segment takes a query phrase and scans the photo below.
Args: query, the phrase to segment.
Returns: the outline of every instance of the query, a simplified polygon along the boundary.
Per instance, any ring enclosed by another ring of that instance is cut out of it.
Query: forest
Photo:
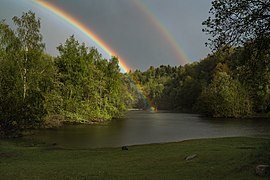
[[[137,70],[121,73],[117,57],[105,60],[95,47],[87,47],[84,43],[80,44],[74,36],[69,37],[65,42],[57,47],[59,54],[56,58],[46,53],[40,30],[41,22],[32,11],[23,13],[21,17],[12,17],[16,29],[12,29],[5,21],[1,21],[0,28],[0,136],[18,136],[28,129],[59,126],[63,123],[90,123],[101,122],[116,118],[122,117],[128,109],[133,108],[141,109],[168,110],[199,113],[210,117],[234,117],[241,118],[259,115],[269,115],[270,107],[270,45],[269,2],[267,7],[259,1],[229,1],[214,0],[210,11],[213,15],[203,22],[204,27],[203,31],[211,37],[207,44],[213,51],[207,57],[196,62],[173,68],[169,65],[162,65],[158,67],[151,67],[144,72]],[[150,104],[144,97],[151,100]]]
[[[210,38],[206,45],[212,49],[212,53],[205,58],[199,61],[179,67],[161,66],[156,68],[150,67],[147,71],[143,72],[137,70],[129,73],[135,81],[140,83],[147,95],[151,100],[156,109],[178,110],[179,111],[200,113],[208,116],[217,117],[244,117],[260,115],[269,115],[270,107],[270,23],[270,2],[250,0],[246,1],[222,0],[213,0],[211,8],[209,12],[211,16],[201,24],[205,27],[203,30]],[[152,106],[147,104],[140,97],[136,99],[136,107]]]

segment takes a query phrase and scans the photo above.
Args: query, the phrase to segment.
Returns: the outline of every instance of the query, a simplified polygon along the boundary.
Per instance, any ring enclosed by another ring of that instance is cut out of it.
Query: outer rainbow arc
[[[160,20],[156,18],[156,16],[151,12],[149,8],[146,7],[141,0],[133,0],[132,2],[142,11],[148,19],[156,28],[156,29],[160,31],[160,33],[163,37],[169,44],[172,48],[173,50],[176,54],[180,61],[184,63],[184,64],[189,63],[188,58],[181,49],[181,48],[179,45],[169,32],[166,27],[162,24]]]
[[[118,57],[120,67],[126,72],[127,72],[131,69],[117,53],[111,48],[97,35],[87,27],[84,25],[79,21],[62,10],[54,5],[48,2],[40,0],[35,0],[36,3],[49,10],[55,14],[59,16],[69,23],[71,24],[82,32],[88,37],[101,47],[103,50],[111,56],[115,56]]]

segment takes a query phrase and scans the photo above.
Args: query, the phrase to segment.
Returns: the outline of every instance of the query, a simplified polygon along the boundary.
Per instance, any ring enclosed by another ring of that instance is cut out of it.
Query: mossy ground
[[[191,140],[174,143],[144,145],[130,146],[128,151],[124,151],[119,148],[81,149],[66,149],[57,145],[56,146],[23,141],[19,140],[0,140],[0,179],[189,179],[256,179],[263,179],[255,176],[255,166],[259,163],[269,163],[270,140],[261,138],[250,138],[238,137],[236,138],[223,138],[213,139]],[[184,158],[197,153],[197,157],[189,161]]]

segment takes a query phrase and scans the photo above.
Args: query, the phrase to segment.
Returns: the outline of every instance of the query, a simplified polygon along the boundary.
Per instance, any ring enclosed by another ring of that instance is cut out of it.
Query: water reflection
[[[59,145],[70,148],[85,148],[108,147],[112,147],[126,145],[152,143],[166,142],[179,141],[189,139],[237,136],[270,136],[270,119],[217,119],[205,118],[192,114],[157,112],[159,113],[140,111],[130,111],[124,119],[114,120],[108,124],[102,125],[91,125],[87,126],[83,125],[71,126],[67,126],[54,130],[43,130],[38,132],[33,136],[25,137],[48,143],[56,143]]]

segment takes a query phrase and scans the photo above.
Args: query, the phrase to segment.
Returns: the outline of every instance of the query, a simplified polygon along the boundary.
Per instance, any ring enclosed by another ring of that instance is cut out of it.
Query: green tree
[[[214,78],[208,87],[204,88],[198,100],[197,109],[201,112],[209,116],[218,117],[241,117],[246,116],[251,114],[252,110],[252,104],[248,94],[245,90],[241,85],[239,81],[233,79],[225,72],[217,72],[214,77]]]
[[[61,96],[63,100],[63,106],[60,112],[65,116],[74,120],[78,119],[82,121],[91,119],[90,118],[89,112],[92,112],[91,108],[90,103],[97,103],[98,96],[97,91],[95,86],[97,83],[94,77],[95,70],[93,62],[93,55],[90,51],[84,44],[80,45],[78,41],[72,36],[66,40],[65,44],[61,44],[58,48],[60,55],[57,57],[55,62],[58,69],[59,78],[60,82]]]
[[[269,80],[270,74],[269,68],[270,64],[269,58],[270,40],[270,2],[266,0],[235,0],[237,1],[229,0],[213,0],[210,12],[212,16],[202,23],[207,27],[203,30],[208,34],[212,36],[209,43],[212,47],[215,50],[222,47],[234,47],[235,52],[233,54],[232,58],[228,63],[233,72],[232,74],[234,78],[239,80],[247,90],[253,102],[255,112],[270,112],[270,84]]]
[[[126,101],[130,98],[130,94],[129,94],[126,86],[124,86],[124,78],[120,71],[118,59],[116,57],[112,57],[108,64],[106,68],[105,74],[106,78],[105,88],[106,90],[104,94],[105,104],[105,110],[113,117],[121,117],[126,110],[127,106]]]
[[[123,77],[120,72],[117,58],[113,57],[110,61],[103,59],[100,53],[94,48],[89,48],[84,45],[79,43],[73,36],[66,40],[65,44],[61,44],[58,48],[60,54],[55,61],[58,68],[58,72],[60,77],[61,86],[60,86],[62,94],[63,104],[62,114],[72,121],[83,122],[87,122],[95,120],[105,120],[121,116],[126,109],[127,104],[125,103],[129,97],[127,89],[124,85]]]
[[[244,47],[239,48],[232,58],[233,58],[230,64],[232,70],[235,77],[239,79],[249,92],[254,104],[254,112],[261,112],[266,113],[270,111],[270,69],[269,71],[270,63],[270,58],[269,60],[270,52],[270,41],[265,41],[262,43],[252,41],[254,42],[246,43]]]
[[[197,100],[198,96],[200,95],[201,89],[200,85],[197,80],[191,77],[192,76],[188,76],[182,81],[181,81],[178,87],[177,95],[176,98],[178,102],[177,103],[177,109],[186,110],[190,110],[194,107],[193,106]]]
[[[45,60],[43,55],[44,43],[42,43],[42,36],[40,32],[40,20],[36,18],[35,14],[30,11],[24,14],[20,17],[14,17],[13,20],[17,28],[13,31],[3,20],[0,24],[0,47],[1,51],[0,83],[1,81],[0,90],[0,130],[5,135],[17,134],[26,129],[38,126],[43,122],[43,117],[47,114],[46,109],[44,106],[45,93],[48,88],[47,83],[50,81],[45,79],[48,77],[47,70],[48,66],[53,65],[49,62]]]
[[[210,12],[212,16],[202,23],[207,27],[202,30],[213,37],[210,40],[210,44],[212,48],[216,49],[225,45],[237,45],[237,46],[254,39],[269,37],[270,33],[270,2],[267,0],[214,0],[211,7]]]

